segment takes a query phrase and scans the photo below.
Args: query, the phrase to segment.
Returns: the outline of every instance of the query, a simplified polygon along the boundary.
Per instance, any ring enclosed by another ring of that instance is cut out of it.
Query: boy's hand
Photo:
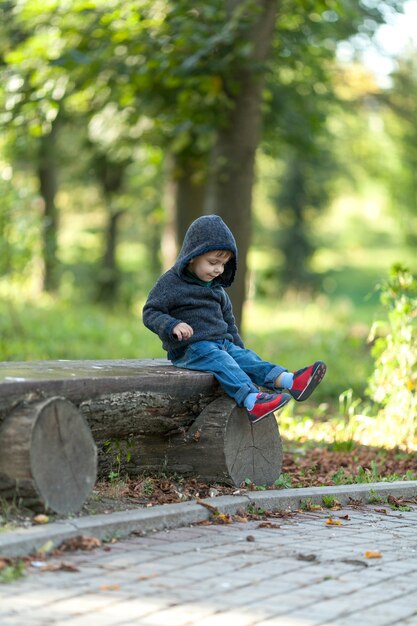
[[[180,341],[187,339],[189,339],[193,334],[193,330],[191,326],[186,323],[182,322],[173,327],[172,334]]]

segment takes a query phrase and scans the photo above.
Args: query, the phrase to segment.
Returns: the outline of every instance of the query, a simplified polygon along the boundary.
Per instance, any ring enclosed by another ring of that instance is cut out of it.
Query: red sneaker
[[[298,401],[303,401],[307,399],[322,380],[326,372],[326,366],[324,362],[320,361],[316,361],[313,365],[301,369],[294,372],[294,381],[292,387],[289,392],[294,399]]]
[[[251,423],[256,423],[271,413],[281,408],[291,400],[291,396],[288,394],[270,394],[263,392],[257,394],[254,406],[251,410],[248,410],[249,419]]]

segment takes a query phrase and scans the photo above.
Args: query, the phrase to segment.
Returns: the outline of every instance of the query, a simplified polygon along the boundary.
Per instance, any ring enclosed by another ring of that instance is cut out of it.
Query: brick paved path
[[[268,520],[276,527],[260,528],[261,521],[224,525],[196,526],[131,538],[91,552],[68,553],[47,562],[72,564],[78,568],[77,572],[60,571],[48,572],[31,567],[24,579],[0,587],[0,626],[40,626],[46,624],[61,624],[67,626],[181,626],[197,624],[201,626],[275,626],[348,626],[417,625],[417,510],[401,513],[383,505],[369,506],[358,508],[348,507],[340,511],[316,511],[298,514],[289,518]],[[365,558],[365,551],[380,551],[382,558]],[[326,524],[330,512],[334,520],[342,522],[339,526]]]

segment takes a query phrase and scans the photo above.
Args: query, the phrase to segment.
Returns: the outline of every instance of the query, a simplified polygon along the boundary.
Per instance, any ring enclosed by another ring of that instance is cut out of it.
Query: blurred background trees
[[[30,238],[30,274],[37,266],[39,285],[47,291],[59,291],[62,275],[72,271],[65,256],[82,263],[74,248],[66,254],[59,242],[69,236],[67,217],[74,213],[96,215],[96,226],[84,228],[102,231],[88,264],[96,263],[89,292],[103,302],[116,302],[124,272],[118,266],[118,251],[124,244],[123,221],[148,249],[153,276],[173,260],[188,224],[203,212],[219,212],[235,232],[240,252],[240,271],[233,297],[238,318],[245,298],[246,260],[252,238],[252,218],[254,210],[262,214],[262,207],[252,207],[256,154],[259,172],[262,152],[275,164],[275,183],[269,187],[277,218],[270,242],[282,255],[282,262],[270,276],[282,288],[304,288],[315,283],[311,263],[317,243],[311,233],[315,217],[329,206],[341,184],[359,185],[356,175],[373,177],[371,154],[360,154],[360,164],[349,159],[351,150],[374,141],[369,119],[381,124],[398,158],[381,159],[379,175],[389,189],[394,203],[415,220],[415,52],[400,60],[389,88],[381,90],[361,67],[356,74],[337,59],[340,42],[352,42],[353,36],[368,37],[395,11],[401,10],[402,1],[348,3],[343,1],[286,0],[278,7],[276,1],[217,0],[192,6],[181,0],[177,2],[52,2],[45,6],[33,0],[3,3],[1,70],[3,187],[6,200],[2,209],[2,262],[9,274],[20,246],[12,246],[10,233],[19,212],[12,194],[25,195],[21,219],[38,222],[38,238]],[[414,240],[409,228],[405,227],[409,244]],[[369,124],[365,137],[360,124]]]

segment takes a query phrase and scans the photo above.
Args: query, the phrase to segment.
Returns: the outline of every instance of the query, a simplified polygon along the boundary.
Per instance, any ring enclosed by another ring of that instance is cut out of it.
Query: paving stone
[[[330,511],[307,512],[285,519],[269,518],[270,523],[279,524],[281,528],[261,528],[261,519],[239,524],[184,527],[131,537],[111,546],[88,553],[68,553],[47,563],[73,563],[80,571],[72,573],[63,571],[41,572],[30,567],[25,578],[0,588],[0,626],[42,626],[46,623],[61,626],[90,626],[96,622],[103,626],[151,626],[220,626],[237,622],[240,626],[358,626],[398,626],[417,625],[417,541],[416,537],[417,509],[400,516],[395,512],[384,515],[376,513],[373,506],[368,505],[356,510],[348,507],[331,514],[335,517],[348,513],[350,517],[341,527],[329,527],[325,522],[330,516]],[[382,559],[365,559],[365,550],[381,550]]]

